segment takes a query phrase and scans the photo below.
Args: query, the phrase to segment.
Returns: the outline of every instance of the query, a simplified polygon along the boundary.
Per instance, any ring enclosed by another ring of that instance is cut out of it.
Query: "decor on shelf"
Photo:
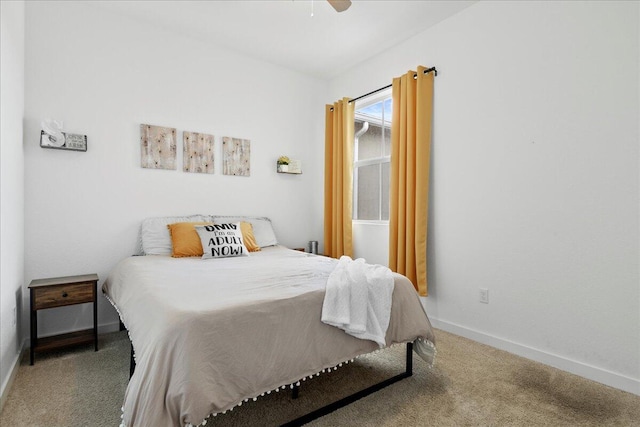
[[[188,172],[214,174],[214,136],[209,134],[190,132],[183,132],[183,171]]]
[[[250,176],[250,140],[228,137],[223,137],[223,175]]]
[[[64,122],[50,119],[45,119],[41,124],[42,129],[41,134],[41,140],[40,144],[42,147],[55,148],[61,148],[65,143],[66,138],[62,132],[63,124]]]
[[[288,173],[293,174],[300,174],[302,173],[301,166],[301,162],[302,161],[298,160],[291,159],[289,164],[288,167]]]
[[[144,168],[165,169],[176,170],[176,128],[163,127],[145,124],[140,124],[141,154],[141,166]]]
[[[63,122],[49,119],[45,119],[41,124],[42,129],[40,139],[40,146],[43,148],[49,148],[78,151],[87,151],[87,136],[85,135],[66,133],[62,131]]]
[[[280,156],[277,161],[277,173],[294,174],[302,174],[301,168],[301,164],[300,160],[291,159],[287,156]]]
[[[289,157],[285,156],[280,156],[277,161],[277,171],[283,173],[289,172],[288,171],[288,166],[290,162],[290,161]]]

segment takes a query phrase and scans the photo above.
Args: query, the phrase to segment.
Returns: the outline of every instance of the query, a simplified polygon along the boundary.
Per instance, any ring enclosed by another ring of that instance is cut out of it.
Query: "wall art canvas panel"
[[[203,173],[214,174],[214,136],[208,134],[184,131],[183,134],[183,172]]]
[[[248,140],[228,137],[223,137],[223,175],[250,176],[250,141]]]
[[[176,147],[176,128],[163,127],[145,124],[140,124],[141,140],[141,165],[143,168],[166,169],[177,170],[176,157],[177,150]]]

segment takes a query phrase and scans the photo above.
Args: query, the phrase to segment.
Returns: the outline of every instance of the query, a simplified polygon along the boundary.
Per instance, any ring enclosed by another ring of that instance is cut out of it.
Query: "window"
[[[389,189],[390,169],[392,102],[390,90],[372,96],[359,102],[355,111],[355,124],[353,194],[353,220],[389,221]]]

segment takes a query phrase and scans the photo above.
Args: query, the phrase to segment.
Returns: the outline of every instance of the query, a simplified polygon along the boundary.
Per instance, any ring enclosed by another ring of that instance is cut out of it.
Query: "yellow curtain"
[[[422,296],[427,296],[427,233],[431,135],[432,121],[434,72],[424,73],[425,67],[419,66],[417,72],[411,71],[400,77],[393,79],[392,90],[393,113],[391,135],[390,215],[389,226],[389,268],[408,277]]]
[[[326,105],[325,150],[325,200],[324,223],[324,251],[325,255],[336,258],[345,255],[352,257],[352,185],[354,129],[354,104],[349,102],[347,97],[330,105]]]

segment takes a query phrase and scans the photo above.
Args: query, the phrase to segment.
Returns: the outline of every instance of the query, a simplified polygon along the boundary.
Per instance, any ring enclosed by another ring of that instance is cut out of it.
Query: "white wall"
[[[190,214],[244,214],[270,217],[281,244],[304,247],[308,241],[322,238],[322,195],[308,191],[322,183],[323,164],[315,160],[323,150],[324,107],[321,97],[327,83],[220,49],[106,12],[85,2],[28,2],[26,7],[25,206],[26,234],[25,279],[98,272],[101,284],[117,261],[135,252],[140,221],[145,217]],[[140,168],[140,123],[175,127],[178,131],[178,171],[169,171]],[[216,137],[216,159],[214,175],[182,173],[182,130],[211,133]],[[63,121],[66,131],[88,135],[87,153],[39,148],[40,122],[47,117]],[[251,139],[251,177],[235,177],[222,175],[221,136]],[[91,324],[90,306],[53,309],[42,313],[42,335]],[[303,175],[277,175],[275,163],[280,154],[302,160]],[[113,327],[118,316],[102,296],[99,302],[99,323]]]
[[[426,300],[427,311],[438,326],[639,394],[640,388],[639,191],[639,2],[499,2],[482,1],[428,30],[358,66],[330,82],[329,99],[360,95],[383,85],[417,65],[436,66],[432,183],[429,231],[429,296]],[[363,242],[370,230],[354,226],[356,255],[367,258],[369,245]],[[478,302],[479,288],[489,288],[491,302],[487,305]]]
[[[375,221],[361,221],[353,221],[353,250],[355,258],[361,257],[366,259],[367,263],[378,264],[388,266],[389,246],[389,228],[387,222]]]
[[[25,2],[0,2],[1,33],[0,38],[0,91],[2,95],[0,103],[0,271],[0,397],[4,392],[17,362],[22,343],[17,322],[14,325],[14,309],[19,310],[24,273],[24,165],[23,142],[24,80]]]

